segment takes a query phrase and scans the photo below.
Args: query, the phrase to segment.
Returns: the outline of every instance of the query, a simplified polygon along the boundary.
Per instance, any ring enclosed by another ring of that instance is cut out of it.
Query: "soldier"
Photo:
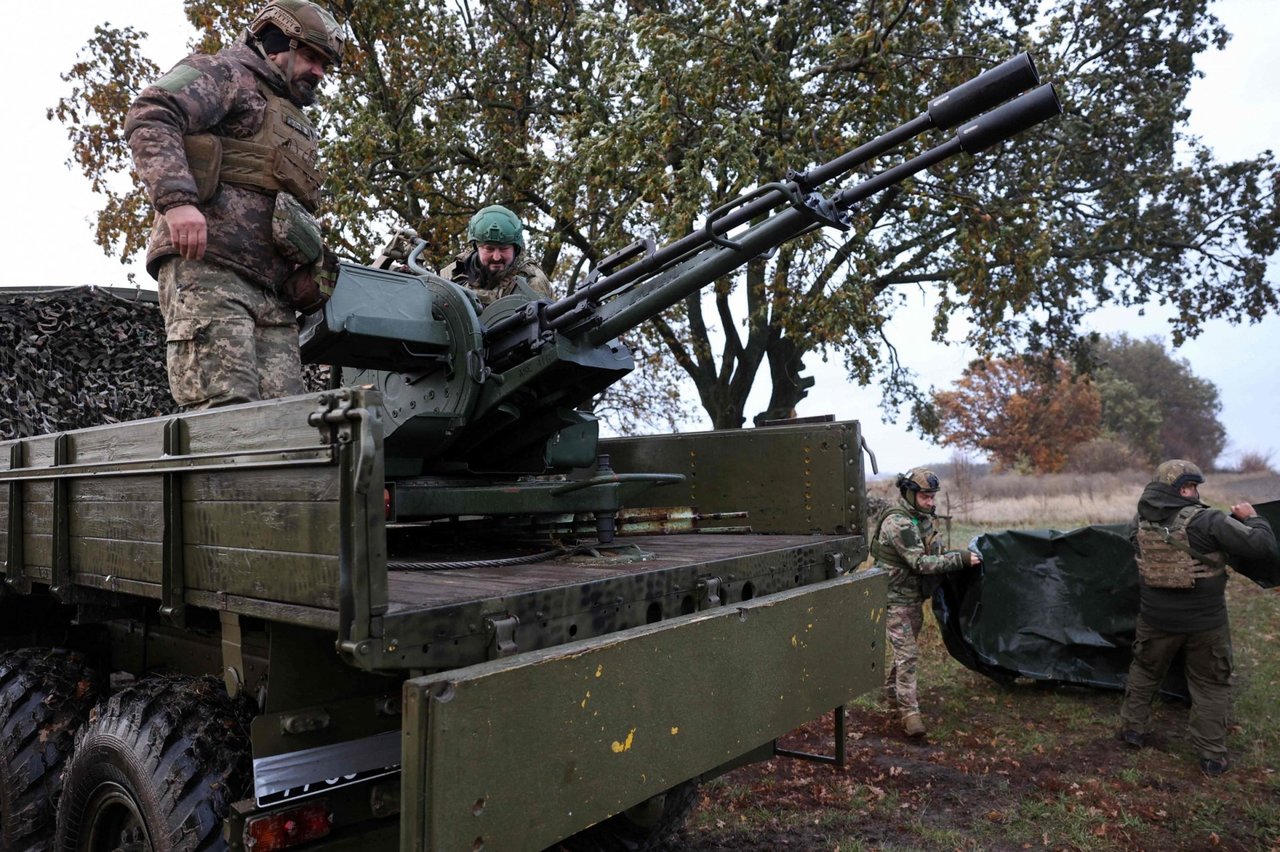
[[[1121,716],[1120,740],[1130,747],[1142,748],[1148,740],[1151,703],[1178,650],[1184,651],[1186,677],[1192,701],[1188,726],[1201,770],[1208,776],[1218,776],[1227,770],[1226,726],[1229,709],[1232,653],[1225,595],[1226,563],[1233,558],[1266,559],[1276,552],[1276,538],[1269,524],[1245,501],[1232,507],[1230,515],[1199,502],[1198,485],[1205,481],[1200,469],[1189,461],[1176,459],[1163,462],[1142,494],[1129,533],[1140,571],[1140,607]]]
[[[549,281],[545,273],[525,252],[522,224],[516,215],[506,207],[494,205],[479,210],[470,220],[467,231],[468,247],[438,272],[441,276],[473,291],[484,306],[512,293],[521,293],[532,299],[551,299],[552,295]]]
[[[190,55],[140,94],[128,111],[124,131],[140,178],[157,213],[148,245],[146,269],[157,281],[167,340],[167,366],[172,395],[184,411],[301,393],[303,389],[295,311],[318,308],[335,264],[323,247],[315,212],[320,198],[321,176],[317,169],[317,132],[300,108],[312,104],[326,72],[341,61],[344,38],[331,14],[306,0],[270,0],[237,42],[213,55]]]
[[[872,537],[871,552],[876,564],[890,571],[885,631],[894,657],[886,678],[886,695],[899,712],[906,734],[911,737],[922,737],[926,731],[919,709],[917,693],[918,637],[923,625],[923,603],[926,597],[922,584],[922,577],[955,571],[981,563],[981,557],[969,551],[943,551],[938,532],[934,528],[935,496],[940,487],[938,476],[926,469],[915,468],[897,478],[900,500],[881,511]]]

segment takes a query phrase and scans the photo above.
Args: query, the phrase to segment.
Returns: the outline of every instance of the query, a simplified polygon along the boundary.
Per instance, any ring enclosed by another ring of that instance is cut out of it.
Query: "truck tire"
[[[97,678],[84,656],[74,651],[44,648],[26,648],[0,654],[0,848],[12,852],[45,852],[52,840],[64,765],[73,750],[77,729],[83,724],[97,699]]]
[[[135,852],[187,852],[227,848],[222,835],[223,821],[233,802],[246,793],[250,782],[247,704],[229,699],[221,681],[211,677],[165,677],[144,680],[99,704],[95,718],[81,730],[68,769],[59,808],[54,849],[70,852],[109,852],[126,848]]]
[[[647,852],[656,848],[666,838],[681,826],[696,802],[698,787],[697,781],[687,781],[673,787],[665,792],[574,835],[558,845],[557,852]]]

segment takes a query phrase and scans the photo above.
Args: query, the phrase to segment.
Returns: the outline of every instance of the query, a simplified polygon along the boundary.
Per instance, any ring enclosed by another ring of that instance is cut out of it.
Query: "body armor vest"
[[[898,515],[914,521],[910,513],[898,506],[890,506],[881,512],[876,519],[870,547],[871,554],[877,564],[907,571],[911,570],[896,548],[882,542],[880,534],[884,523],[890,516]],[[932,554],[937,538],[937,533],[930,528],[926,533],[922,525],[916,525],[921,533],[921,540],[926,554]]]
[[[1196,579],[1221,575],[1226,570],[1221,553],[1203,554],[1191,549],[1186,530],[1188,522],[1204,508],[1200,506],[1187,506],[1180,510],[1168,526],[1140,518],[1137,528],[1137,561],[1142,582],[1153,588],[1193,588]]]
[[[188,164],[197,185],[198,198],[202,203],[212,198],[221,182],[254,188],[272,195],[281,191],[291,193],[309,212],[314,212],[319,205],[322,177],[316,166],[318,151],[316,131],[301,109],[288,100],[274,93],[260,80],[257,86],[266,103],[262,123],[257,132],[247,139],[238,139],[207,133],[184,136]]]

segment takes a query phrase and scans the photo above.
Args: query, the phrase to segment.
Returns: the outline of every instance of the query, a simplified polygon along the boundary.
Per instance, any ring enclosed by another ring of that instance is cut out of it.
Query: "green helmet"
[[[268,24],[277,27],[289,38],[313,49],[335,67],[341,64],[345,38],[342,30],[333,15],[323,8],[307,0],[271,0],[258,14],[248,28],[250,33],[257,37]]]
[[[524,249],[523,229],[520,221],[512,211],[500,205],[492,205],[479,210],[470,220],[467,231],[468,241],[475,243],[485,243],[497,245],[515,245],[520,252]]]
[[[903,496],[909,491],[915,493],[936,493],[940,488],[940,480],[932,471],[922,468],[913,468],[905,474],[900,474],[896,484]]]
[[[1179,459],[1173,459],[1161,463],[1156,470],[1154,481],[1168,485],[1176,489],[1188,484],[1199,484],[1205,481],[1204,477],[1199,467],[1190,461]]]

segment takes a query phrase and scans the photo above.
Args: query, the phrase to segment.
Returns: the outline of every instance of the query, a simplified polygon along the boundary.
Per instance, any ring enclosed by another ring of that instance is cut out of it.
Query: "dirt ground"
[[[1120,694],[1094,690],[988,685],[976,674],[972,694],[959,719],[919,742],[905,737],[888,707],[865,701],[849,706],[847,726],[848,766],[840,768],[784,758],[745,767],[704,786],[698,810],[666,849],[742,852],[746,850],[960,849],[1003,850],[1050,849],[1191,850],[1272,850],[1280,848],[1280,833],[1248,812],[1256,796],[1274,797],[1279,790],[1274,768],[1242,770],[1212,781],[1201,775],[1184,737],[1187,708],[1175,703],[1157,710],[1168,733],[1142,752],[1123,749],[1113,736]],[[830,754],[833,748],[831,715],[791,735],[783,747]],[[1190,813],[1199,808],[1207,793],[1213,813]],[[921,706],[938,705],[939,696],[925,693]],[[1220,796],[1209,785],[1221,785]]]

